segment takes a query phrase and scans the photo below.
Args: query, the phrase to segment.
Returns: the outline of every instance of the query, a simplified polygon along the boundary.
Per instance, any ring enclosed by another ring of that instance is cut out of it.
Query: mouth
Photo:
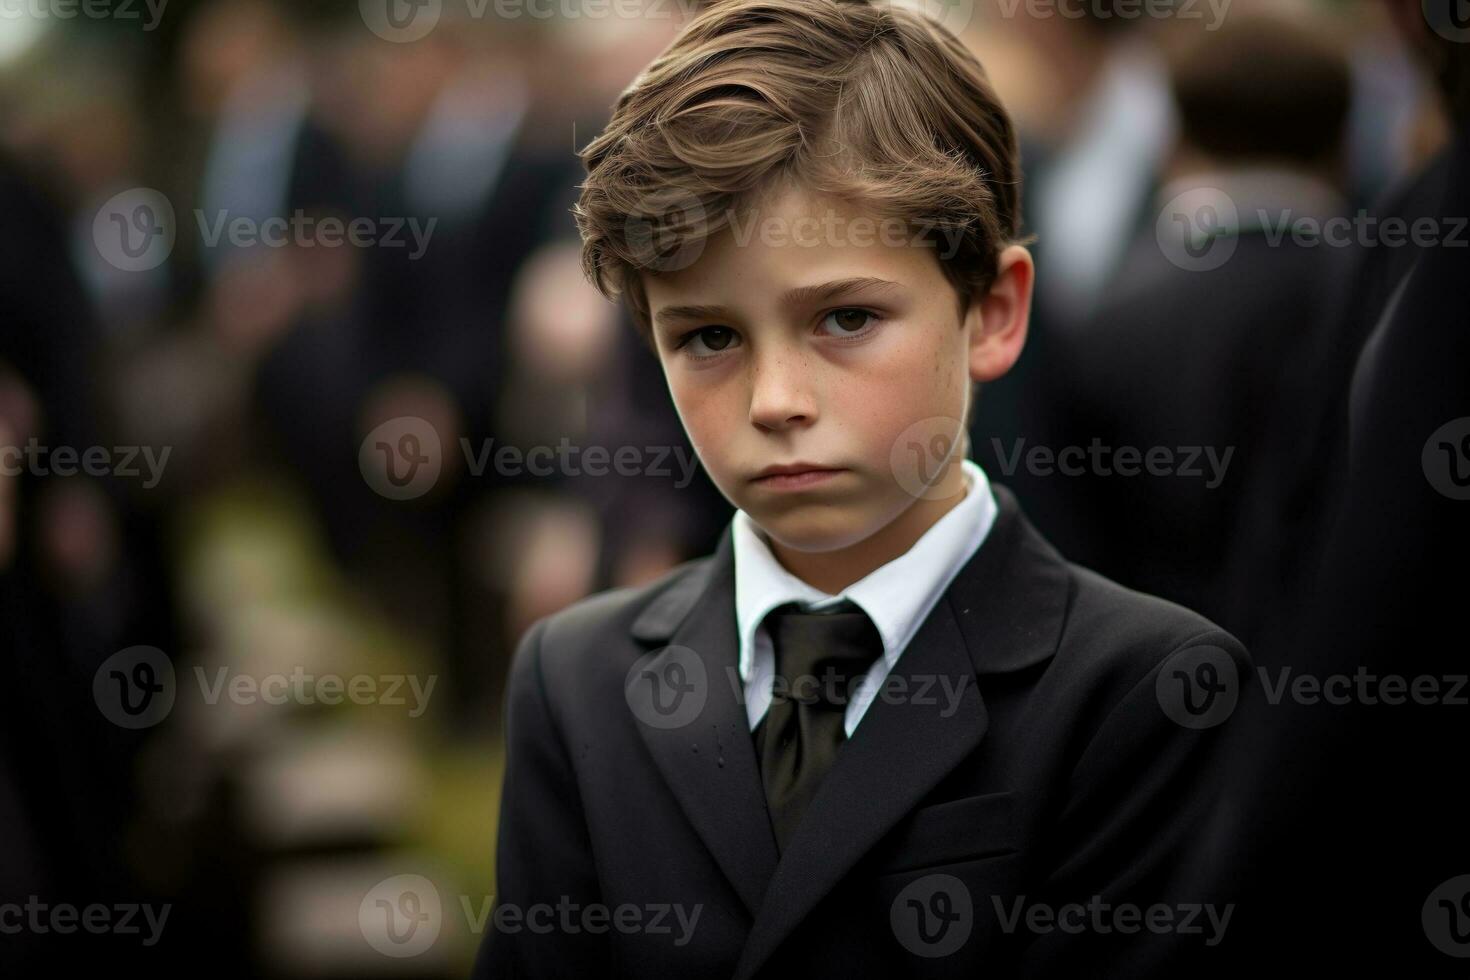
[[[824,482],[846,471],[842,468],[826,466],[818,463],[795,463],[768,467],[760,471],[751,481],[753,485],[772,490],[795,490],[808,488]]]

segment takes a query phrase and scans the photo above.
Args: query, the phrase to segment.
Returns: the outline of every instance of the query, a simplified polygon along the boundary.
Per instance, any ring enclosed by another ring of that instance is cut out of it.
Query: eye
[[[718,326],[708,326],[691,331],[683,336],[677,344],[677,349],[685,349],[692,357],[711,357],[739,345],[739,337],[731,328]]]
[[[822,325],[825,329],[830,323],[833,329],[824,332],[833,337],[853,337],[863,335],[880,318],[872,312],[858,308],[840,308],[829,312],[823,317]]]

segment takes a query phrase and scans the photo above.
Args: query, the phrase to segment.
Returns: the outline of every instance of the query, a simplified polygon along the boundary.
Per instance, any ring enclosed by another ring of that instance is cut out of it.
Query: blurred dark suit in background
[[[1292,236],[1298,221],[1336,218],[1347,208],[1336,186],[1351,90],[1347,64],[1340,52],[1291,19],[1240,13],[1218,31],[1172,50],[1173,87],[1182,127],[1169,183],[1158,191],[1153,211],[1165,223],[1140,231],[1102,308],[1081,325],[1051,331],[1043,384],[1048,395],[1047,446],[1101,446],[1170,451],[1166,472],[1126,476],[1087,465],[1083,476],[1052,475],[1045,491],[1066,527],[1057,533],[1075,559],[1127,584],[1194,608],[1241,636],[1248,646],[1260,631],[1254,607],[1259,592],[1279,589],[1292,555],[1255,550],[1261,529],[1251,524],[1251,500],[1269,474],[1296,468],[1294,434],[1300,409],[1287,395],[1325,335],[1340,329],[1335,291],[1346,270],[1347,250]],[[1198,263],[1168,221],[1177,217],[1216,237],[1201,242]],[[1254,554],[1263,564],[1249,568],[1236,554]]]
[[[59,511],[51,505],[72,487],[48,481],[23,467],[19,475],[0,474],[0,665],[9,695],[0,716],[0,902],[20,902],[37,893],[85,904],[105,896],[135,893],[117,828],[125,825],[135,800],[130,772],[141,738],[110,725],[91,702],[92,675],[125,635],[154,627],[167,630],[166,616],[145,625],[141,618],[157,612],[159,585],[144,565],[155,553],[137,531],[145,519],[120,520],[115,489],[90,484]],[[97,347],[96,322],[68,251],[62,212],[38,187],[41,183],[6,154],[0,156],[0,306],[7,320],[0,334],[0,447],[100,445],[90,381]],[[82,936],[63,950],[42,935],[6,933],[3,961],[7,967],[85,965],[97,949]],[[57,525],[90,514],[81,527]]]
[[[1470,872],[1463,811],[1466,675],[1470,673],[1463,628],[1470,520],[1464,489],[1470,475],[1470,308],[1464,223],[1470,216],[1470,56],[1465,45],[1428,29],[1417,0],[1395,0],[1394,12],[1440,85],[1455,127],[1451,145],[1385,211],[1432,216],[1439,243],[1374,249],[1354,292],[1377,306],[1352,310],[1349,330],[1361,340],[1357,355],[1329,362],[1340,397],[1326,410],[1327,426],[1338,426],[1326,468],[1307,473],[1328,516],[1321,552],[1287,631],[1262,644],[1258,662],[1290,666],[1296,676],[1367,678],[1369,699],[1353,693],[1341,704],[1306,703],[1287,694],[1240,717],[1242,785],[1259,786],[1249,823],[1270,847],[1242,868],[1253,913],[1242,921],[1241,963],[1255,965],[1268,956],[1278,966],[1433,977],[1463,976],[1467,914],[1463,876]],[[1448,4],[1429,4],[1424,11],[1447,24]]]

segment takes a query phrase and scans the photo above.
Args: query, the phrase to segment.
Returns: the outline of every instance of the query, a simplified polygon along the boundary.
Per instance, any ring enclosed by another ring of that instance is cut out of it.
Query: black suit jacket
[[[1203,932],[1117,932],[1114,912],[1097,912],[1104,929],[1046,928],[1045,911],[1068,903],[1173,907],[1177,924],[1195,903],[1226,913],[1222,883],[1233,806],[1218,778],[1220,735],[1250,666],[1235,638],[1181,607],[1125,589],[1063,560],[1026,520],[1010,492],[996,485],[999,514],[987,540],[958,574],[894,667],[889,695],[880,694],[841,751],[789,846],[777,859],[738,677],[732,551],[728,530],[713,556],[682,565],[655,584],[597,595],[534,624],[516,651],[508,693],[508,759],[499,832],[496,903],[511,910],[488,926],[474,974],[479,977],[648,976],[713,977],[1161,975],[1181,965],[1212,961],[1211,928],[1201,909],[1188,925]],[[1218,724],[1191,728],[1174,720],[1180,672],[1195,677],[1194,651],[1213,649],[1216,693],[1204,699]],[[651,677],[685,688],[693,706],[661,719],[648,709]]]

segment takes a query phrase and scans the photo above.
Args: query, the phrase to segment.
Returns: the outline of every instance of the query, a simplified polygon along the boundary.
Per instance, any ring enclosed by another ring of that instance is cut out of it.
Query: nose
[[[808,425],[816,421],[818,409],[810,367],[805,358],[789,346],[780,346],[763,352],[752,360],[750,420],[757,428],[768,431],[778,431]]]

